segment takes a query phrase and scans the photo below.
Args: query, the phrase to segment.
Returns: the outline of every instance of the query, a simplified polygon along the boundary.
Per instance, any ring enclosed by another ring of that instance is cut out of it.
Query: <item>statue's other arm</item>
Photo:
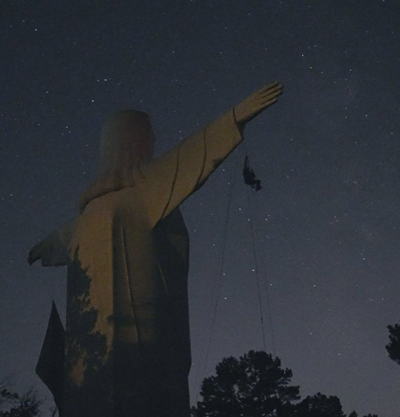
[[[155,160],[143,169],[144,181],[143,194],[147,211],[151,221],[154,225],[160,220],[165,217],[203,184],[209,176],[218,166],[235,148],[242,141],[242,132],[246,124],[265,109],[276,102],[278,97],[282,92],[282,85],[276,82],[268,85],[250,96],[231,110],[217,119],[200,132],[185,140],[179,145],[162,157]]]
[[[43,266],[58,266],[67,265],[69,262],[69,244],[73,233],[75,229],[78,217],[65,224],[56,231],[51,234],[34,246],[30,251],[28,257],[28,262],[30,265],[40,259]]]

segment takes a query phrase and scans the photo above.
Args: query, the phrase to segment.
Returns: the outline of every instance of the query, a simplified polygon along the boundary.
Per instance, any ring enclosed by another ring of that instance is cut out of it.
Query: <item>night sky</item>
[[[400,367],[387,357],[388,332],[386,326],[400,321],[400,196],[398,191],[400,148],[400,56],[399,52],[400,4],[397,0],[245,0],[49,1],[1,0],[0,5],[0,174],[1,239],[0,268],[0,377],[10,376],[18,388],[36,387],[42,396],[52,397],[34,372],[53,298],[64,317],[66,269],[27,265],[28,249],[77,213],[79,196],[97,172],[100,126],[110,112],[125,108],[140,109],[151,114],[160,155],[267,83],[278,80],[286,86],[280,101],[246,126],[244,143],[223,163],[202,189],[181,206],[191,238],[190,297],[193,365],[190,378],[192,403],[197,399],[201,380],[212,373],[221,358],[264,348],[258,299],[262,301],[266,348],[280,357],[283,366],[291,369],[303,397],[319,392],[340,397],[345,412],[375,413],[382,417],[400,416]],[[241,171],[246,152],[263,188],[257,193],[245,187]],[[260,294],[257,290],[254,253],[257,257]],[[254,252],[251,226],[254,230]]]

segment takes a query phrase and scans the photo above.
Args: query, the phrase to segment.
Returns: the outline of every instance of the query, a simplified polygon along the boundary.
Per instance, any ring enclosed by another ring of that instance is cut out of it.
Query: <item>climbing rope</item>
[[[226,212],[221,243],[221,256],[219,260],[217,278],[215,282],[213,294],[216,288],[216,295],[213,297],[214,301],[211,312],[211,323],[208,340],[206,346],[205,353],[205,357],[203,361],[203,365],[201,368],[201,373],[199,378],[199,367],[195,378],[196,384],[196,390],[195,388],[196,396],[195,402],[196,404],[200,393],[200,386],[205,374],[206,368],[208,361],[213,336],[220,295],[221,286],[224,266],[225,266],[226,244],[230,211],[231,209],[232,192],[236,169],[230,171],[230,178],[228,184],[228,194]],[[199,356],[203,358],[204,350],[204,343]]]
[[[255,241],[255,234],[253,222],[253,211],[251,206],[250,191],[248,187],[246,192],[249,211],[249,220],[251,232],[254,264],[254,269],[256,277],[258,298],[260,316],[261,334],[262,332],[264,352],[267,352],[266,345],[266,339],[264,321],[263,302],[262,304],[261,288],[259,274],[258,259]],[[273,356],[276,356],[275,340],[271,309],[270,304],[269,285],[268,276],[269,275],[265,274],[266,286],[267,310],[269,325],[271,332],[271,345]]]
[[[221,243],[221,255],[218,267],[217,278],[215,282],[214,291],[213,304],[209,320],[211,323],[209,334],[205,349],[203,344],[200,355],[200,358],[204,357],[202,366],[198,368],[195,378],[195,404],[197,403],[200,392],[200,386],[205,374],[214,333],[215,324],[219,300],[226,255],[226,246],[229,218],[231,207],[234,182],[238,163],[238,157],[236,157],[235,169],[231,171],[228,186],[228,193],[226,213],[223,229],[223,235]],[[256,191],[260,190],[259,180],[255,179],[255,175],[249,165],[249,160],[247,155],[246,144],[245,147],[245,167],[243,171],[244,174],[247,166],[253,175],[253,179],[259,183],[254,187],[254,182],[250,183],[244,178],[247,185],[246,194],[249,213],[249,220],[251,232],[252,249],[254,262],[254,270],[256,278],[261,331],[264,351],[266,352],[266,338],[264,322],[264,315],[261,288],[261,284],[259,276],[259,265],[255,240],[255,230],[253,222],[253,213],[250,195],[250,188]],[[275,339],[270,300],[268,276],[265,274],[266,287],[267,309],[268,320],[271,333],[271,346],[273,356],[276,356]]]

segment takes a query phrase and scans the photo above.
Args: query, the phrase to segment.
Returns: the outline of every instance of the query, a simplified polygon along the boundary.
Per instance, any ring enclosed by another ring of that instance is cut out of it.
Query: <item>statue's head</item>
[[[100,169],[96,179],[85,191],[81,198],[80,209],[82,212],[90,200],[112,191],[116,191],[126,187],[131,187],[135,185],[135,172],[140,169],[140,165],[147,164],[152,159],[154,147],[154,136],[149,117],[146,113],[133,110],[123,110],[111,114],[106,120],[102,128],[101,133]]]
[[[102,128],[101,135],[101,170],[118,167],[137,166],[144,163],[148,163],[152,159],[154,148],[154,136],[149,116],[144,112],[133,110],[123,110],[111,114],[106,120]]]

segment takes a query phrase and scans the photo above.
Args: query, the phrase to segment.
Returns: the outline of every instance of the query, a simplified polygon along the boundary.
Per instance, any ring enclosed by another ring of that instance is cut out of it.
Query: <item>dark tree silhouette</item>
[[[20,394],[10,390],[7,380],[0,381],[0,417],[34,417],[40,415],[40,406],[43,402],[38,399],[33,391],[31,390],[24,394]]]
[[[394,324],[396,325],[391,325],[387,326],[389,330],[389,343],[386,347],[387,350],[390,358],[398,364],[400,365],[400,324]]]
[[[231,357],[223,359],[216,367],[216,375],[204,379],[201,389],[202,401],[197,403],[197,406],[192,408],[192,414],[196,417],[234,417],[247,416],[258,417],[275,416],[284,417],[292,415],[293,406],[291,402],[299,399],[299,386],[288,386],[293,372],[288,369],[282,369],[280,359],[263,352],[250,351],[238,359]]]
[[[223,359],[216,367],[216,375],[204,379],[201,388],[202,401],[198,402],[191,410],[193,417],[345,417],[339,398],[335,396],[327,396],[320,393],[307,397],[300,401],[299,386],[289,386],[292,375],[291,369],[281,369],[281,361],[262,351],[251,351],[238,359],[231,357]],[[353,412],[347,417],[358,417],[357,412]],[[376,417],[378,416],[369,414],[363,417]]]
[[[307,397],[298,404],[297,408],[297,412],[296,416],[301,417],[346,417],[342,410],[342,406],[338,397],[334,396],[327,396],[320,393],[315,394],[317,395]]]

